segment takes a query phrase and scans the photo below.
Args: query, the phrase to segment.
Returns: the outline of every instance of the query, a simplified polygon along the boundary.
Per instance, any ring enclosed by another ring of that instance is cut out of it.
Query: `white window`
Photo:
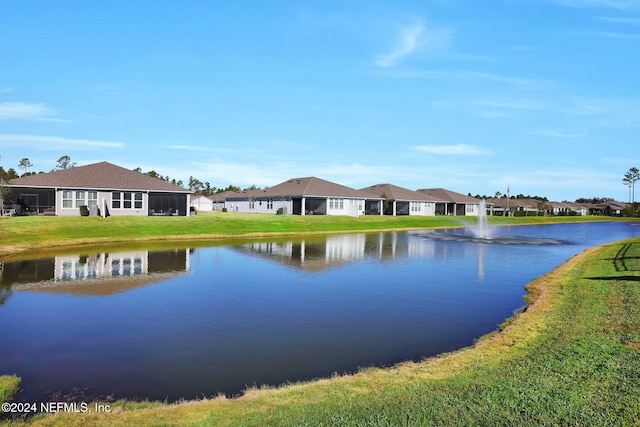
[[[90,207],[93,206],[97,206],[98,202],[98,192],[96,191],[88,191],[87,194],[87,203],[86,205]]]
[[[112,192],[112,208],[115,209],[119,209],[121,206],[121,193],[119,192]]]
[[[133,208],[138,209],[142,209],[142,192],[112,192],[112,209],[131,209]]]
[[[124,201],[122,207],[126,209],[131,209],[132,207],[132,193],[130,192],[124,192],[123,195],[123,199]]]
[[[63,208],[73,208],[73,191],[68,190],[64,190],[63,193]]]
[[[273,199],[268,199],[267,202],[267,209],[273,209]]]
[[[78,207],[83,205],[86,206],[85,193],[85,191],[75,191],[75,207]]]
[[[63,208],[77,208],[81,206],[97,206],[97,191],[71,190],[63,190]]]
[[[339,210],[343,210],[344,208],[344,199],[334,199],[330,198],[329,201],[329,208],[332,209]]]

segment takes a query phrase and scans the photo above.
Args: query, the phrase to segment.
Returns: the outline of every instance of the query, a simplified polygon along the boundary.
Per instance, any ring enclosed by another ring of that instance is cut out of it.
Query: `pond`
[[[500,228],[500,234],[553,240],[556,244],[490,244],[474,241],[433,239],[425,232],[366,233],[297,239],[264,240],[195,248],[113,250],[106,248],[52,257],[0,263],[0,324],[4,325],[0,348],[0,374],[16,374],[24,380],[16,401],[123,398],[176,401],[224,393],[232,396],[251,386],[274,385],[357,371],[359,367],[389,365],[408,359],[414,360],[471,345],[475,339],[494,330],[524,304],[525,285],[589,246],[640,236],[640,226],[628,223],[578,223],[570,224]]]

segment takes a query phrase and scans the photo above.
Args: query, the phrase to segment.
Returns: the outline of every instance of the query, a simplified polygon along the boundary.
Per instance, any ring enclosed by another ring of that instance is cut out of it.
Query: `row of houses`
[[[404,215],[433,216],[437,215],[478,216],[479,199],[442,189],[422,189],[414,191],[391,184],[378,184],[360,189],[355,189],[315,177],[304,177],[291,179],[267,189],[220,193],[209,197],[201,196],[193,198],[191,205],[196,209],[204,211],[225,209],[232,212],[310,215],[344,215],[357,217],[363,215]]]
[[[411,190],[391,184],[379,184],[357,190],[314,177],[308,177],[288,180],[276,186],[261,190],[250,190],[239,192],[228,191],[211,196],[198,196],[193,198],[191,204],[194,209],[204,211],[226,210],[233,212],[258,213],[274,213],[308,215],[413,215],[432,216],[439,215],[462,216],[477,216],[480,208],[480,199],[442,188]],[[581,204],[573,202],[548,202],[535,199],[514,199],[503,197],[485,199],[488,215],[504,216],[509,215],[543,215],[566,216],[605,215],[620,215],[628,205],[614,200],[597,204]]]
[[[247,213],[311,215],[344,215],[357,217],[363,215],[478,216],[480,199],[440,188],[427,188],[414,191],[391,184],[376,184],[359,190],[315,177],[294,178],[265,189],[221,193],[208,197],[196,195],[191,191],[156,178],[106,162],[94,164],[14,179],[9,182],[12,192],[11,204],[5,208],[10,212],[64,216],[87,214],[107,216],[149,216],[168,215],[189,216],[191,212],[222,210]],[[526,214],[542,212],[555,215],[585,215],[593,213],[616,214],[625,208],[624,204],[596,207],[564,202],[552,202],[542,205],[538,200],[486,199],[488,215],[504,215],[518,212]]]

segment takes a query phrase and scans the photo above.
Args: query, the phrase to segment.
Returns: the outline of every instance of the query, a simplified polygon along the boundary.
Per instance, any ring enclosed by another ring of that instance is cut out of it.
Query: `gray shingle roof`
[[[457,203],[478,204],[480,200],[466,195],[449,190],[441,188],[433,188],[429,189],[419,189],[416,191],[436,198],[441,201]]]
[[[21,187],[62,188],[79,189],[149,191],[191,193],[191,191],[159,179],[106,162],[101,162],[93,164],[57,171],[14,179],[9,182],[10,186]]]
[[[364,191],[378,197],[382,197],[383,193],[385,195],[387,200],[406,201],[419,201],[438,202],[445,201],[427,194],[414,191],[391,184],[377,184],[372,186],[361,189],[361,191]]]
[[[314,196],[323,197],[335,197],[358,198],[364,199],[373,197],[368,193],[345,186],[315,177],[304,177],[291,179],[269,188],[265,190],[260,190],[264,196],[269,197],[287,196],[300,197],[310,197]]]

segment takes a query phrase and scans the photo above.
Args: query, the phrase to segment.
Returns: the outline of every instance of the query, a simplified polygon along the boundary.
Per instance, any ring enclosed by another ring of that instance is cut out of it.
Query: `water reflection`
[[[24,379],[24,387],[16,401],[46,401],[69,390],[86,389],[100,396],[165,400],[238,393],[249,385],[272,384],[329,376],[334,372],[351,372],[363,366],[384,365],[454,350],[471,344],[477,337],[492,331],[523,304],[524,285],[587,247],[640,234],[640,228],[622,224],[575,224],[513,229],[513,233],[575,242],[563,245],[495,245],[428,239],[409,233],[374,233],[254,242],[239,241],[234,244],[164,251],[132,250],[124,252],[104,251],[3,264],[0,282],[4,304],[0,306],[0,324],[6,325],[0,345],[0,373],[14,373]]]
[[[168,251],[153,251],[145,250],[118,252],[101,252],[89,254],[61,255],[50,258],[0,263],[0,304],[4,302],[13,291],[32,291],[62,293],[68,293],[76,295],[107,295],[125,291],[130,289],[182,274],[189,270],[189,249],[177,249]]]
[[[420,234],[412,234],[391,232],[383,233],[367,233],[333,236],[329,236],[322,238],[282,241],[275,241],[253,242],[234,247],[238,251],[250,255],[254,255],[306,271],[319,271],[369,259],[387,262],[391,262],[407,259],[444,259],[477,256],[477,275],[481,281],[484,277],[484,265],[485,249],[483,245],[470,246],[466,245],[453,245],[449,243],[433,239],[424,239]]]

